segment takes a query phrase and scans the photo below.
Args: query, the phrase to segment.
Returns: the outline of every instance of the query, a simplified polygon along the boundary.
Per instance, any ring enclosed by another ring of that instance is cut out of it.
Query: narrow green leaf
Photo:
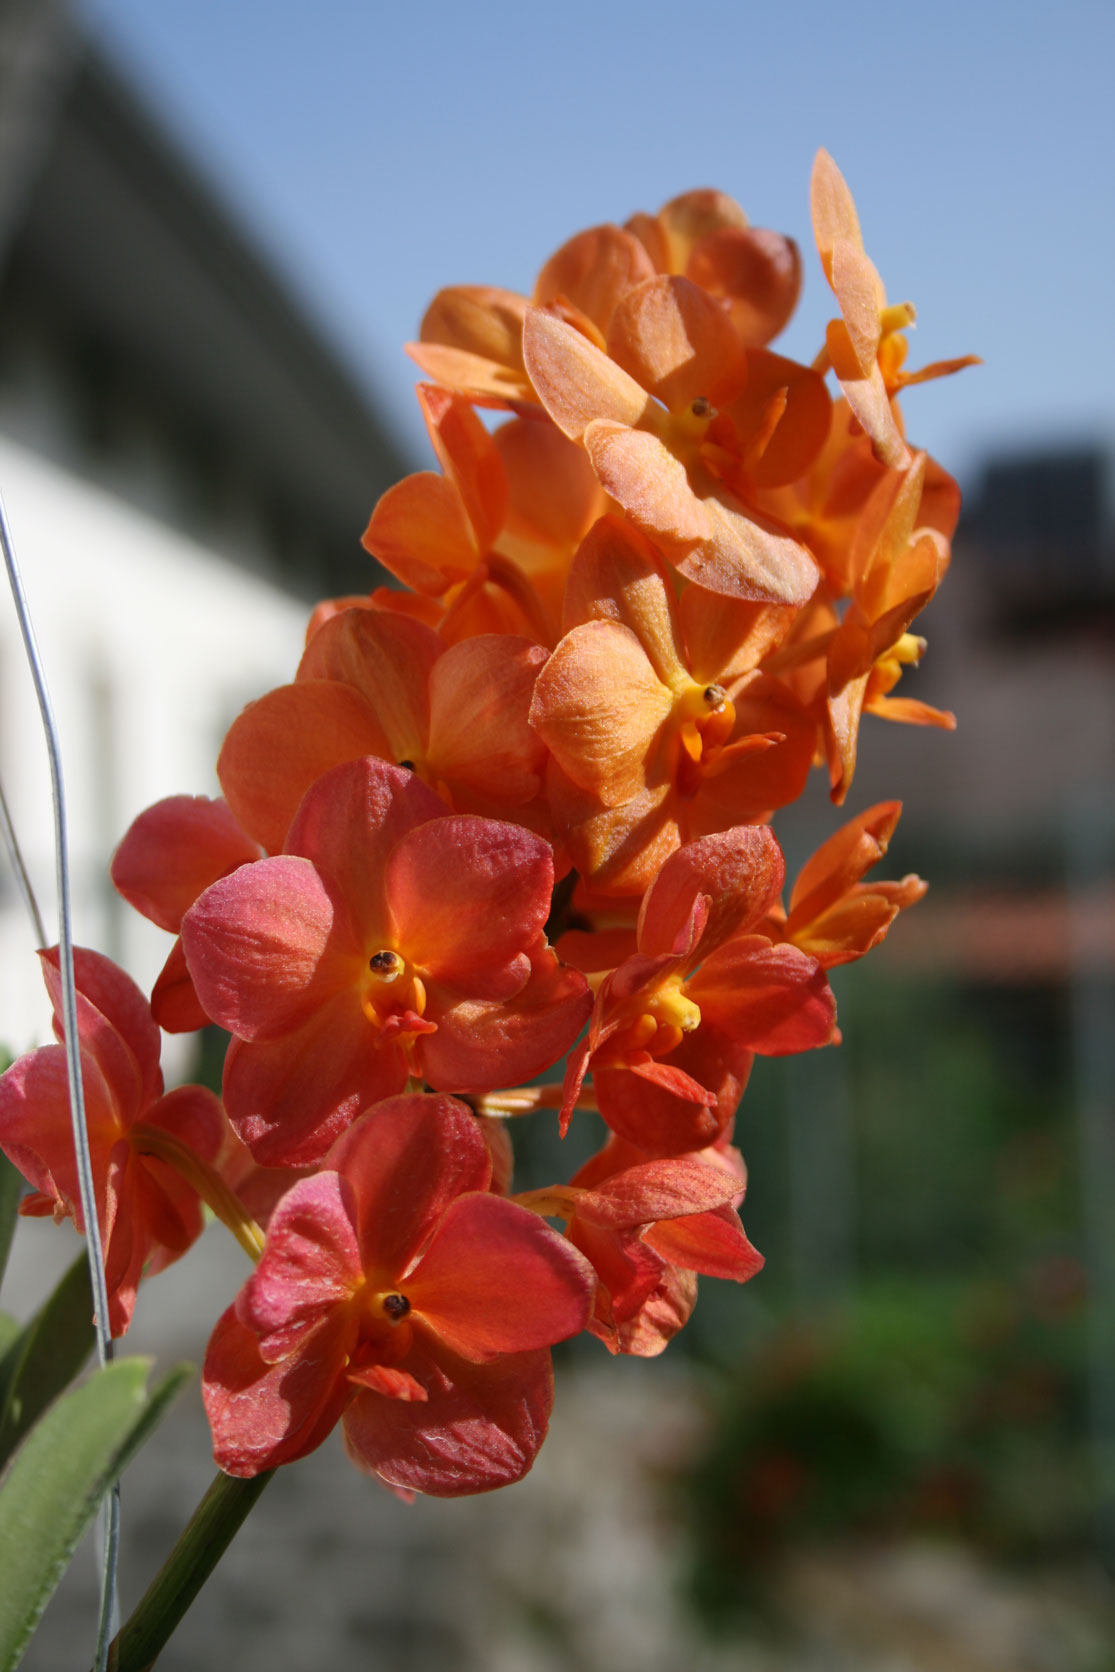
[[[4,1154],[0,1153],[0,1282],[2,1284],[18,1214],[18,1207],[23,1185],[22,1176]]]
[[[68,1270],[43,1306],[0,1357],[0,1468],[38,1416],[78,1373],[94,1347],[93,1306],[87,1258],[84,1251]]]
[[[0,1313],[0,1361],[8,1348],[21,1332],[21,1327],[16,1319],[5,1313]]]
[[[144,1443],[190,1375],[189,1366],[171,1372],[148,1397],[144,1389],[151,1360],[128,1357],[95,1371],[82,1385],[59,1398],[35,1425],[13,1458],[0,1489],[0,1672],[14,1672],[46,1605],[105,1492]]]

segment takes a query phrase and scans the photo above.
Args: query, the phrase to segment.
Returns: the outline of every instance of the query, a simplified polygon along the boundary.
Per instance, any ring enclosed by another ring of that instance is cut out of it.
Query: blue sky
[[[1068,0],[1064,5],[948,0],[916,7],[865,4],[617,3],[383,5],[377,0],[235,0],[83,0],[87,18],[364,380],[394,409],[404,438],[422,447],[402,346],[435,290],[445,283],[488,281],[527,291],[544,257],[577,228],[657,206],[690,185],[716,185],[740,199],[752,220],[796,236],[808,272],[800,314],[779,347],[811,359],[831,306],[809,234],[808,175],[818,145],[831,150],[855,192],[867,246],[894,300],[912,298],[920,309],[910,364],[973,350],[988,364],[907,396],[909,434],[964,477],[988,450],[1115,437],[1111,68],[1115,58],[1115,8],[1106,0]]]

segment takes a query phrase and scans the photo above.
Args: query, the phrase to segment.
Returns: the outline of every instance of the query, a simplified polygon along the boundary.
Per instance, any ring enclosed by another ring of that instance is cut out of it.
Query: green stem
[[[246,1480],[218,1473],[155,1579],[112,1643],[108,1663],[109,1672],[149,1672],[273,1474],[273,1469]]]

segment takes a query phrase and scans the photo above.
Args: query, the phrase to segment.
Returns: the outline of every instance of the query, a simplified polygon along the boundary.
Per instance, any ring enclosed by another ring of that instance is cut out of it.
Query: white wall
[[[61,732],[69,806],[77,942],[111,953],[149,991],[171,940],[114,899],[106,872],[113,847],[138,811],[172,793],[217,793],[214,763],[224,729],[245,702],[294,676],[308,613],[304,605],[94,486],[0,436],[0,482]],[[57,938],[49,779],[43,732],[6,584],[0,594],[0,774],[52,941]],[[0,852],[0,1043],[20,1052],[48,1036],[49,1012],[41,991],[31,931]]]

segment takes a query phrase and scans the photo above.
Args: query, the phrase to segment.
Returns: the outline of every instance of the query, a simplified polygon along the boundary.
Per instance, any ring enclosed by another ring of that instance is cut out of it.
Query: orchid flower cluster
[[[799,797],[816,762],[839,805],[853,786],[861,715],[951,728],[952,716],[891,692],[925,645],[909,628],[944,576],[960,501],[954,480],[904,438],[899,391],[969,362],[904,369],[912,306],[888,304],[842,175],[822,151],[811,183],[815,239],[838,309],[811,367],[772,351],[801,289],[800,254],[790,238],[751,226],[734,200],[708,189],[571,238],[543,266],[531,298],[482,284],[442,290],[409,350],[425,377],[417,393],[440,469],[407,477],[376,504],[363,543],[398,584],[319,604],[293,681],[251,703],[229,729],[216,766],[224,798],[172,797],[139,816],[118,847],[111,874],[123,898],[176,939],[150,999],[96,951],[77,955],[83,1082],[115,1334],[127,1330],[140,1283],[183,1253],[203,1228],[203,1202],[232,1228],[256,1267],[213,1329],[202,1384],[219,1468],[245,1478],[303,1456],[341,1422],[352,1460],[401,1494],[460,1495],[514,1482],[532,1465],[551,1414],[551,1346],[587,1330],[613,1353],[657,1355],[690,1316],[700,1275],[746,1282],[763,1264],[737,1217],[746,1178],[731,1128],[754,1056],[808,1051],[838,1040],[829,969],[864,955],[925,889],[921,880],[865,881],[896,827],[897,801],[863,810],[821,845],[788,893],[772,816]],[[19,1060],[0,1080],[0,1144],[33,1186],[22,1211],[81,1220],[61,1047],[50,1045]],[[604,1119],[608,1140],[569,1180],[515,1194],[509,1127],[533,1110],[567,1128],[588,1108]],[[229,1033],[221,1099],[197,1085],[164,1092],[159,1035],[216,1025]],[[40,954],[58,1014],[57,950]]]

